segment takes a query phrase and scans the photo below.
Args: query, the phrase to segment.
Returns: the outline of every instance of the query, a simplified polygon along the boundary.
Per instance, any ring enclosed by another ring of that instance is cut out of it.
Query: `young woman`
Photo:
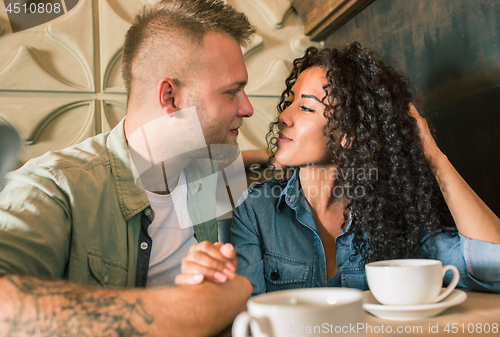
[[[278,120],[271,125],[268,140],[276,162],[283,166],[295,168],[290,179],[268,181],[251,187],[245,200],[234,212],[231,234],[231,241],[237,253],[238,273],[248,278],[253,285],[253,295],[278,290],[307,287],[341,286],[368,290],[364,267],[370,261],[400,258],[420,258],[439,259],[445,264],[454,264],[461,274],[459,286],[500,293],[500,220],[467,185],[435,143],[424,120],[410,103],[412,98],[407,80],[373,54],[355,43],[342,50],[309,48],[303,57],[295,60],[278,108]],[[182,273],[202,273],[206,278],[221,282],[232,274],[223,253],[218,255],[205,246],[201,250],[207,253],[187,256]],[[451,280],[451,272],[445,279],[445,284]]]

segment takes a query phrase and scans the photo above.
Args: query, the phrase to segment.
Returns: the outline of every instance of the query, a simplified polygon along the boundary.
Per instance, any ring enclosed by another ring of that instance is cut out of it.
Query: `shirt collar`
[[[188,186],[188,197],[202,190],[203,188],[203,183],[207,177],[211,177],[216,179],[216,175],[214,176],[218,169],[218,165],[216,161],[207,158],[201,159],[193,160],[188,166],[185,170],[187,184]]]
[[[106,145],[111,167],[112,173],[118,196],[121,211],[126,221],[145,209],[150,206],[146,193],[135,184],[127,141],[126,140],[124,129],[124,117],[109,134]],[[188,198],[192,195],[202,190],[203,186],[203,178],[210,176],[217,170],[216,162],[211,162],[210,159],[199,159],[193,161],[185,170],[187,184],[188,186]]]
[[[106,145],[111,167],[112,173],[118,196],[121,211],[126,221],[149,206],[149,201],[145,192],[136,186],[133,175],[131,165],[129,152],[124,130],[125,117],[118,124],[109,134]]]
[[[283,203],[286,203],[290,208],[295,209],[299,203],[302,195],[300,188],[299,172],[300,168],[296,168],[292,176],[287,183],[285,187],[282,191],[279,197],[276,207],[276,211],[279,213]]]
[[[295,209],[302,200],[304,203],[304,207],[307,202],[304,197],[301,190],[300,186],[300,182],[299,175],[300,168],[297,167],[294,172],[292,176],[287,183],[287,184],[280,194],[278,201],[276,205],[276,210],[279,214],[281,207],[285,202],[290,208]],[[349,216],[349,220],[348,224],[341,234],[343,234],[349,230],[352,225],[353,220],[352,213],[352,207]],[[309,207],[305,207],[306,210],[311,208]]]

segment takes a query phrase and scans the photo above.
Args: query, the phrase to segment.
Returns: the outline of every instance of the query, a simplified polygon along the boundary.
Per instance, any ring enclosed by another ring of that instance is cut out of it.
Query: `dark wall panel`
[[[415,88],[417,108],[427,116],[435,126],[439,143],[457,169],[475,190],[496,213],[500,213],[500,0],[376,0],[345,25],[326,39],[327,46],[334,47],[356,40],[385,58],[392,64],[407,74]]]

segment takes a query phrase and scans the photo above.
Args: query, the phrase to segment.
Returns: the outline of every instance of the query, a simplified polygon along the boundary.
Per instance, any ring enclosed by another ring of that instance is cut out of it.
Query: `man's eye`
[[[227,94],[234,97],[238,94],[239,90],[240,89],[235,89],[237,90],[232,90],[226,91],[226,95]]]
[[[292,103],[293,102],[286,100],[288,101],[284,101],[283,103],[283,107],[285,108],[289,107]]]
[[[310,112],[314,112],[316,111],[305,106],[301,105],[300,108],[304,111]]]

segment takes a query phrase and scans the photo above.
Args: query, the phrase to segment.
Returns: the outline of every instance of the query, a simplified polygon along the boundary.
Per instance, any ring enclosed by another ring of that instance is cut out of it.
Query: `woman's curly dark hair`
[[[343,191],[352,191],[344,194],[347,204],[344,213],[343,229],[348,225],[350,212],[354,220],[347,234],[354,234],[353,244],[355,251],[354,256],[361,253],[361,263],[386,259],[419,257],[423,235],[436,233],[440,229],[454,225],[434,176],[425,158],[416,121],[409,113],[409,104],[412,99],[409,80],[377,57],[374,53],[362,48],[359,43],[355,42],[344,49],[319,49],[312,47],[307,49],[304,56],[294,61],[292,72],[286,80],[286,90],[282,93],[278,107],[279,114],[285,110],[291,89],[301,72],[315,65],[325,70],[328,83],[324,88],[325,94],[323,101],[326,106],[324,114],[328,120],[324,134],[329,138],[328,145],[333,154],[332,163],[337,169],[335,187],[340,186]],[[279,123],[274,121],[267,136],[269,150],[274,154],[277,148],[276,142]]]

